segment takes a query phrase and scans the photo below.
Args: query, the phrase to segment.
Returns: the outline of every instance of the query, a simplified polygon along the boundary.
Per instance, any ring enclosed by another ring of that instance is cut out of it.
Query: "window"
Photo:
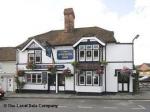
[[[86,71],[86,85],[92,85],[92,71]]]
[[[99,76],[98,73],[97,75],[95,71],[93,74],[93,85],[99,85]]]
[[[42,75],[39,73],[34,73],[30,74],[26,74],[26,82],[29,83],[39,84],[42,83]]]
[[[58,80],[58,85],[60,86],[64,86],[65,84],[65,76],[61,74],[57,74],[59,75]]]
[[[93,60],[95,61],[99,61],[99,45],[93,45]]]
[[[26,79],[27,83],[31,83],[31,74],[26,74]]]
[[[79,48],[79,61],[99,61],[99,45],[97,44],[93,45],[80,45]]]
[[[36,74],[32,74],[32,83],[36,83]]]
[[[41,63],[41,50],[35,50],[35,63]]]
[[[28,56],[28,61],[30,62],[41,63],[42,57],[42,51],[40,50],[35,50],[35,53],[29,53]]]
[[[83,72],[83,73],[79,75],[79,85],[85,85],[85,72]]]
[[[82,71],[82,73],[77,76],[79,76],[78,80],[79,79],[78,81],[79,85],[92,86],[102,86],[102,82],[103,84],[102,79],[103,78],[102,75],[97,74],[96,71]]]
[[[28,59],[29,62],[34,62],[34,53],[29,53],[28,56],[29,61]]]

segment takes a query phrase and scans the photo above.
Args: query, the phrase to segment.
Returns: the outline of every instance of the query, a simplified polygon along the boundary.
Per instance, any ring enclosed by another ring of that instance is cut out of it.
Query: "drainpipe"
[[[56,88],[56,93],[58,93],[58,73],[56,73],[56,87],[55,90]]]

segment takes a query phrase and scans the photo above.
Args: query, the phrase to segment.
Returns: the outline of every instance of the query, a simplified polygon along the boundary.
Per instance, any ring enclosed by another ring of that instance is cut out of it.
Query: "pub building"
[[[58,93],[62,92],[69,93],[69,92],[76,93],[105,93],[128,92],[133,92],[133,78],[130,74],[126,79],[127,80],[122,80],[121,69],[125,67],[132,71],[133,64],[132,55],[132,43],[121,43],[117,42],[112,31],[105,30],[99,27],[92,27],[74,28],[75,15],[72,8],[64,9],[64,30],[54,30],[38,35],[28,38],[28,40],[21,44],[17,46],[17,52],[16,50],[17,60],[16,68],[18,73],[16,74],[20,81],[24,82],[24,86],[22,87],[22,91],[40,91],[52,93]]]

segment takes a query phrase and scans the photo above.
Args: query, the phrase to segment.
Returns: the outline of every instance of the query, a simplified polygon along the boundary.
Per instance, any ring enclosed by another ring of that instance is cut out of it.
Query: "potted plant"
[[[67,76],[65,77],[70,77],[74,75],[71,74],[71,70],[68,68],[64,70],[63,71],[63,75]]]
[[[49,65],[48,67],[48,71],[49,71],[53,74],[55,74],[57,70],[56,66],[54,65]]]
[[[36,67],[36,66],[33,61],[29,61],[31,62],[28,62],[26,68],[29,69],[35,69]]]

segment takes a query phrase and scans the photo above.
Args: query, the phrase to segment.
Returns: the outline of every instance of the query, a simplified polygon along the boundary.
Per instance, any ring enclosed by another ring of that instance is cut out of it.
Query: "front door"
[[[122,73],[118,72],[118,91],[121,92],[129,92],[129,76],[125,75],[121,75],[121,74]]]
[[[58,74],[58,91],[64,91],[65,89],[65,76],[62,74]]]
[[[56,84],[56,75],[53,74],[53,75],[49,73],[48,74],[48,92],[51,92],[56,90],[56,86],[55,88]]]

